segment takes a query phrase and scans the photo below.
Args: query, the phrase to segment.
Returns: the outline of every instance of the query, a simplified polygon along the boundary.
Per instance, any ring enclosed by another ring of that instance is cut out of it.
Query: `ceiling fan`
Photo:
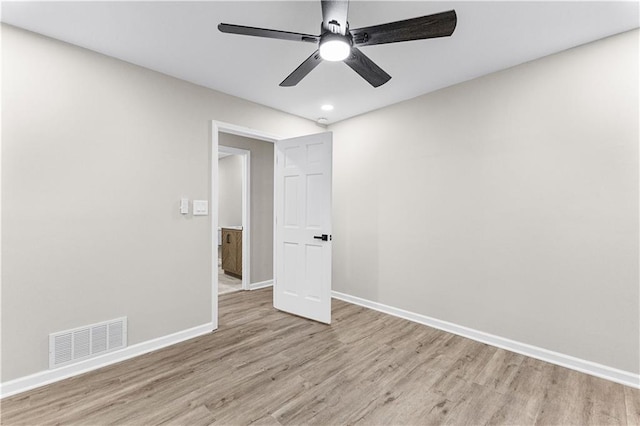
[[[318,44],[318,49],[287,77],[279,85],[283,87],[295,86],[323,60],[344,62],[374,87],[378,87],[386,83],[391,77],[363,53],[357,47],[372,45],[450,36],[456,27],[457,19],[455,10],[357,29],[350,29],[347,19],[349,1],[345,0],[321,0],[322,14],[321,34],[317,36],[306,34],[223,23],[219,24],[218,28],[221,32],[261,37],[313,43]]]

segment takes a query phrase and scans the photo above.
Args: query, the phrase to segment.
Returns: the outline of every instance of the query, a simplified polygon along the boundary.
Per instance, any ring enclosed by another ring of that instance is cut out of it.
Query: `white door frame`
[[[218,277],[217,254],[218,203],[218,165],[219,133],[231,134],[274,143],[282,137],[249,128],[213,120],[211,122],[211,155],[210,159],[211,163],[211,174],[210,178],[211,188],[211,196],[212,213],[211,218],[212,224],[211,233],[212,250],[214,246],[212,242],[216,242],[216,253],[212,253],[211,261],[212,281],[211,287],[212,293],[212,314],[211,319],[214,330],[218,328]],[[245,262],[243,262],[243,278],[245,269]],[[274,160],[275,158],[275,148],[274,150]],[[243,242],[243,251],[244,249],[244,240]]]
[[[242,290],[249,290],[250,276],[250,213],[250,150],[218,145],[218,152],[222,152],[228,154],[240,156],[242,161],[242,191],[241,195],[242,203],[242,217],[241,219],[242,231]]]

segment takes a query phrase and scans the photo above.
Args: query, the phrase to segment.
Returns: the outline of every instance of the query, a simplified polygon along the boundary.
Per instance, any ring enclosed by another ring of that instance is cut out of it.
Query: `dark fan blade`
[[[297,68],[284,80],[280,84],[280,86],[285,87],[290,87],[296,85],[323,60],[320,56],[319,50],[317,50],[309,57]]]
[[[358,49],[352,46],[351,55],[343,61],[374,87],[378,87],[384,84],[392,77],[389,75]]]
[[[347,26],[348,4],[349,6],[348,0],[321,0],[323,23],[323,29],[332,32],[338,32],[343,35],[346,35]],[[339,26],[336,31],[334,24],[330,24],[333,22],[337,23]]]
[[[414,40],[433,38],[450,36],[453,32],[456,26],[457,18],[455,11],[451,10],[446,12],[384,24],[351,30],[354,44],[360,46],[391,43]]]
[[[238,25],[222,23],[218,25],[219,31],[226,33],[245,35],[270,38],[296,41],[300,41],[317,43],[319,40],[319,36],[290,32],[268,29],[258,28]]]

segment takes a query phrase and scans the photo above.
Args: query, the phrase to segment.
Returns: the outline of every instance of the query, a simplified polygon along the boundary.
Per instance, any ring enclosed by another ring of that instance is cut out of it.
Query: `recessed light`
[[[321,106],[321,109],[324,111],[330,111],[334,109],[334,106],[329,104],[325,104]]]

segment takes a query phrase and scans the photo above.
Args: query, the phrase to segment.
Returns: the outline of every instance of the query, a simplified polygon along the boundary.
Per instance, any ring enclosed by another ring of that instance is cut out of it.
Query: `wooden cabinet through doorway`
[[[222,268],[225,274],[240,278],[242,277],[242,230],[222,228]]]

